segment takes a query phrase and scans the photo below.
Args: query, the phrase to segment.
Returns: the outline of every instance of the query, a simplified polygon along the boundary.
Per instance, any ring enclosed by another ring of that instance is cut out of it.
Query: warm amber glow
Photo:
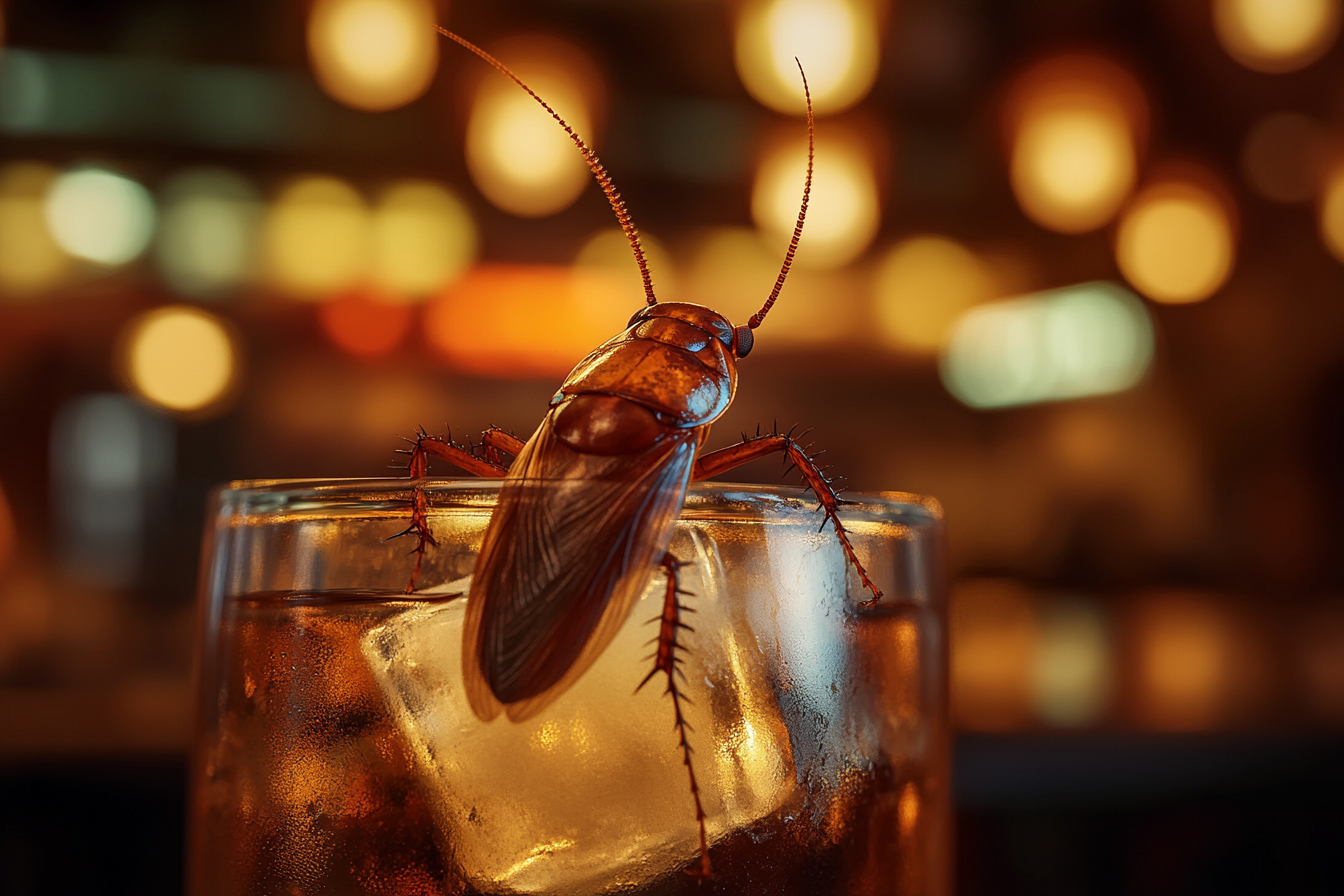
[[[1146,189],[1135,198],[1121,219],[1116,244],[1116,260],[1125,277],[1136,289],[1153,300],[1168,303],[1187,303],[1206,299],[1221,287],[1231,272],[1235,257],[1233,225],[1224,203],[1211,191],[1190,181],[1169,181]]]
[[[646,302],[642,279],[628,239],[620,228],[610,228],[598,232],[587,241],[575,259],[573,292],[579,310],[590,323],[615,333],[622,329],[631,315]],[[670,257],[662,244],[646,232],[641,232],[640,239],[645,256],[650,268],[659,301],[676,301],[676,280]]]
[[[567,374],[590,351],[614,333],[611,327],[593,327],[577,309],[572,291],[573,279],[571,268],[559,266],[482,265],[472,269],[426,309],[424,326],[427,341],[456,369],[505,377],[552,376]]]
[[[352,285],[367,273],[370,251],[370,227],[368,210],[360,195],[345,182],[330,177],[308,176],[295,181],[283,190],[272,206],[264,230],[264,244],[271,279],[277,287],[297,298],[323,300]]]
[[[196,308],[185,306],[170,306],[149,312],[132,321],[124,338],[124,367],[130,383],[141,397],[170,411],[193,413],[208,410],[220,403],[230,391],[236,377],[237,353],[230,331],[218,318]]]
[[[380,302],[361,292],[355,292],[338,300],[322,304],[318,309],[319,320],[324,332],[334,345],[355,356],[370,358],[385,355],[401,344],[412,324],[414,309],[409,305]]]
[[[860,256],[875,237],[880,219],[878,189],[871,156],[856,138],[841,136],[817,140],[813,181],[806,221],[797,256],[797,264],[825,269],[842,265]],[[798,218],[807,164],[806,138],[801,142],[780,144],[760,162],[753,185],[752,208],[754,221],[772,246],[778,246],[782,257]]]
[[[1344,263],[1344,166],[1339,166],[1328,179],[1322,198],[1319,215],[1319,227],[1322,239],[1334,256]]]
[[[438,61],[438,38],[432,28],[436,16],[430,0],[315,0],[308,22],[308,51],[314,73],[323,90],[342,103],[361,110],[378,111],[399,107],[419,97],[432,81]]]
[[[909,238],[896,245],[883,257],[875,282],[876,311],[883,335],[894,348],[914,354],[925,355],[935,354],[944,343],[956,319],[968,308],[992,297],[993,282],[978,257],[961,244],[941,236],[923,235]]]
[[[1025,214],[1041,226],[1064,233],[1079,233],[1099,228],[1113,216],[1134,185],[1137,164],[1136,157],[1145,114],[1141,90],[1125,71],[1099,58],[1070,56],[1053,59],[1035,66],[1020,78],[1009,104],[1011,153],[1010,174],[1014,193]]]
[[[1240,63],[1254,70],[1271,73],[1297,70],[1313,62],[1326,52],[1334,42],[1340,27],[1340,0],[1214,0],[1213,9],[1215,31],[1225,50]]]
[[[374,280],[391,298],[419,300],[430,297],[459,277],[475,259],[479,246],[477,228],[469,210],[453,193],[439,185],[427,182],[403,182],[390,186],[380,197],[372,218],[372,255]]]
[[[741,11],[736,25],[735,58],[738,75],[752,96],[771,109],[801,115],[806,107],[796,57],[806,72],[816,114],[824,114],[844,109],[860,101],[870,90],[876,76],[879,54],[874,4],[865,0],[752,0]]]
[[[473,99],[466,135],[467,166],[477,187],[496,206],[520,217],[541,217],[559,212],[574,202],[593,178],[572,140],[549,114],[512,82],[492,71],[481,80]],[[576,48],[555,39],[532,37],[515,39],[494,52],[557,111],[591,148],[594,144],[593,126],[599,86],[592,64]]]
[[[1140,607],[1136,620],[1138,693],[1140,710],[1145,722],[1156,727],[1189,730],[1210,727],[1224,709],[1235,661],[1233,632],[1230,621],[1212,599],[1192,594],[1170,594],[1148,600]]]
[[[56,286],[67,269],[68,257],[56,242],[48,227],[44,207],[44,197],[59,173],[54,167],[39,162],[14,162],[0,169],[0,289],[10,295],[31,295]]]

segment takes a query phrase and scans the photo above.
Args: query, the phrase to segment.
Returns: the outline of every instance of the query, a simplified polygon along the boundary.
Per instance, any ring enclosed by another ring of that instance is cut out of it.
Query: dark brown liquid
[[[443,829],[407,741],[386,705],[359,645],[369,630],[424,602],[397,595],[350,593],[337,595],[266,594],[235,601],[223,613],[222,654],[206,665],[204,680],[217,684],[207,692],[193,781],[190,891],[194,896],[248,894],[476,894],[456,870],[452,832]],[[791,806],[717,841],[710,851],[717,877],[704,883],[678,872],[603,891],[648,894],[856,894],[941,892],[924,870],[938,846],[928,842],[924,771],[880,756],[868,767],[848,772],[839,791],[818,806]]]

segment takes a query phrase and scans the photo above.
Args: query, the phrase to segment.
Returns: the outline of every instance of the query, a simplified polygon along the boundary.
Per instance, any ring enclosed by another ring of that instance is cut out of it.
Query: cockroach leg
[[[748,462],[773,453],[783,453],[790,464],[798,469],[808,486],[816,495],[824,512],[822,528],[828,520],[832,522],[845,554],[856,571],[863,586],[871,592],[873,597],[858,604],[863,609],[874,607],[883,595],[870,578],[851,545],[848,534],[837,513],[839,507],[849,502],[840,499],[831,479],[825,475],[826,468],[820,467],[793,435],[789,434],[773,433],[763,436],[744,438],[740,444],[708,453],[697,458],[692,474],[692,480],[700,480],[719,475]]]
[[[487,460],[503,467],[507,470],[507,466],[504,462],[505,456],[517,457],[526,443],[513,434],[497,427],[492,426],[482,433],[482,442],[483,455]]]
[[[445,437],[431,436],[421,427],[413,439],[406,440],[413,447],[398,452],[409,456],[404,468],[412,480],[423,479],[428,473],[428,463],[431,456],[445,460],[473,475],[486,477],[501,476],[507,473],[507,466],[478,456],[468,447],[454,443],[450,434]],[[411,506],[411,519],[406,529],[391,537],[412,536],[416,543],[411,552],[415,557],[413,569],[405,588],[405,594],[414,593],[425,555],[430,546],[436,545],[428,519],[430,503],[424,488],[417,483],[412,485]]]
[[[691,594],[680,588],[680,562],[670,553],[666,553],[661,563],[666,575],[666,589],[663,610],[656,619],[659,623],[653,667],[640,683],[638,690],[660,673],[666,675],[667,683],[665,693],[671,697],[674,710],[675,726],[688,775],[699,832],[700,861],[697,869],[687,872],[696,877],[707,878],[713,876],[707,843],[706,816],[692,762],[692,750],[688,738],[690,728],[683,711],[683,702],[689,702],[677,681],[686,679],[681,667],[686,648],[678,641],[681,632],[694,630],[681,620],[682,613],[694,611],[680,602],[680,596]]]

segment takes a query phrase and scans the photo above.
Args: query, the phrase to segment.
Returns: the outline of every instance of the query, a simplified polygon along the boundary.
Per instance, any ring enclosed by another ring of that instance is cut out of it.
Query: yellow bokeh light
[[[992,297],[993,283],[984,265],[975,254],[957,242],[941,236],[923,235],[905,239],[886,254],[878,269],[875,285],[876,312],[884,338],[897,349],[919,355],[934,355],[944,343],[954,322],[965,310]]]
[[[872,3],[861,0],[756,0],[743,7],[736,24],[735,58],[738,74],[748,91],[762,104],[779,111],[802,115],[805,109],[802,87],[795,56],[806,72],[816,114],[840,111],[858,102],[869,92],[876,77],[879,55],[876,16]]]
[[[68,266],[68,257],[56,242],[48,227],[44,209],[44,198],[58,174],[55,168],[41,162],[15,162],[0,168],[0,289],[9,296],[31,296],[57,285]]]
[[[646,301],[642,279],[628,239],[620,228],[610,228],[598,232],[587,241],[575,259],[573,292],[576,305],[585,318],[595,325],[616,333]],[[653,277],[657,297],[661,301],[676,301],[676,285],[670,257],[662,244],[646,232],[641,232],[640,238],[643,251]]]
[[[296,180],[283,190],[272,206],[264,227],[263,242],[270,276],[277,287],[297,298],[321,301],[352,285],[367,274],[370,252],[370,217],[365,202],[352,187],[338,179],[320,176],[308,176]]]
[[[479,236],[472,214],[457,196],[438,184],[412,181],[394,184],[384,191],[374,211],[372,221],[372,251],[373,277],[382,292],[394,299],[424,300],[456,280],[475,260],[479,247]]]
[[[1114,216],[1133,186],[1136,174],[1138,145],[1146,113],[1141,91],[1127,73],[1106,61],[1092,57],[1072,56],[1051,59],[1034,67],[1020,78],[1009,102],[1010,176],[1014,193],[1023,211],[1039,225],[1062,233],[1080,233],[1099,228]]]
[[[163,222],[156,248],[157,261],[164,277],[173,288],[186,295],[207,298],[216,297],[244,284],[255,272],[258,234],[262,215],[262,202],[254,187],[241,175],[222,169],[201,168],[178,172],[163,186]]]
[[[1215,31],[1225,50],[1240,63],[1254,70],[1270,73],[1294,71],[1312,63],[1328,50],[1338,35],[1341,18],[1340,0],[1214,0],[1213,11]]]
[[[842,266],[862,254],[876,234],[880,220],[878,188],[870,154],[854,138],[839,136],[817,141],[812,187],[804,230],[797,255],[798,264],[818,268]],[[752,208],[754,221],[772,245],[787,246],[798,217],[807,165],[806,142],[779,145],[764,158],[757,170],[753,187]]]
[[[1235,258],[1235,241],[1233,224],[1223,202],[1210,190],[1189,181],[1174,180],[1147,188],[1136,197],[1122,217],[1116,240],[1116,261],[1125,278],[1139,291],[1153,300],[1166,303],[1184,303],[1200,301],[1215,293],[1230,275]]]
[[[171,306],[150,311],[131,322],[124,337],[124,371],[135,391],[147,401],[174,412],[193,414],[218,409],[232,390],[237,374],[237,349],[229,329],[216,317],[196,308],[185,306]]]
[[[1337,259],[1344,263],[1344,167],[1338,167],[1328,179],[1323,194],[1319,214],[1319,226],[1321,237],[1326,246]]]
[[[432,28],[436,16],[430,0],[315,0],[308,22],[308,49],[313,71],[323,90],[342,103],[365,111],[380,111],[402,106],[423,94],[434,76],[438,60],[438,38]]]
[[[474,183],[492,203],[503,210],[522,217],[540,217],[554,214],[570,206],[590,183],[591,175],[572,139],[539,104],[510,81],[492,72],[480,82],[473,99],[466,132],[466,160]],[[495,52],[592,147],[598,80],[590,62],[575,48],[558,40],[539,37],[516,38]]]

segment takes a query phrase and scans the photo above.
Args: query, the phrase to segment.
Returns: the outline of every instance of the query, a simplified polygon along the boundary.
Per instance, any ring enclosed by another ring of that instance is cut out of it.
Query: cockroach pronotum
[[[574,368],[551,400],[543,421],[527,442],[497,428],[487,429],[476,449],[418,430],[406,467],[412,480],[427,476],[429,457],[441,458],[474,475],[504,478],[475,566],[465,620],[463,674],[470,706],[483,721],[505,714],[514,721],[529,718],[562,694],[609,645],[658,567],[666,574],[666,589],[653,663],[643,682],[664,674],[699,828],[699,865],[690,874],[711,875],[704,811],[694,771],[678,675],[683,606],[678,562],[668,549],[689,482],[716,476],[766,454],[784,453],[815,494],[860,582],[873,595],[860,606],[873,606],[882,596],[856,555],[836,511],[844,504],[824,472],[791,435],[775,432],[697,456],[714,421],[729,407],[737,387],[737,362],[751,351],[757,329],[782,291],[802,233],[811,188],[814,121],[806,78],[799,64],[807,105],[809,147],[807,172],[798,219],[777,280],[766,302],[743,326],[735,327],[722,315],[702,305],[658,302],[637,232],[618,192],[595,154],[558,113],[500,61],[462,37],[436,26],[440,33],[464,47],[513,80],[554,117],[576,145],[608,199],[630,243],[643,280],[646,305],[633,315],[625,330],[597,348]],[[402,534],[416,539],[415,563],[406,591],[414,591],[425,551],[434,544],[426,493],[418,487],[412,490],[410,524]],[[536,488],[535,483],[564,480],[564,488]]]

